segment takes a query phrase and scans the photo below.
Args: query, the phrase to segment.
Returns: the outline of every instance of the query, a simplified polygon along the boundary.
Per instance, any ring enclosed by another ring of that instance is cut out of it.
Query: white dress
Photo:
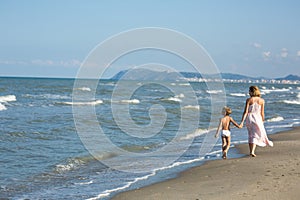
[[[267,145],[272,146],[273,146],[273,142],[268,139],[264,125],[261,114],[261,105],[260,105],[257,103],[253,103],[253,104],[249,106],[249,108],[246,120],[246,126],[248,130],[248,142],[251,143],[258,145],[263,147]]]

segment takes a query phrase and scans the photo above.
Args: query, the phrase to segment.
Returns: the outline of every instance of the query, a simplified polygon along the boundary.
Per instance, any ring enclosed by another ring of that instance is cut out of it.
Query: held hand
[[[243,122],[241,122],[239,126],[239,128],[243,128]]]

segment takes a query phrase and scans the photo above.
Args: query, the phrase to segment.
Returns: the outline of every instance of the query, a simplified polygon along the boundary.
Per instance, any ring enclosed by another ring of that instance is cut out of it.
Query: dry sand
[[[148,186],[143,188],[122,193],[112,198],[116,200],[206,200],[224,199],[239,200],[257,199],[264,200],[283,200],[281,199],[293,200],[300,199],[300,126],[292,130],[268,136],[274,143],[274,147],[257,147],[255,158],[247,156],[241,158],[222,160],[210,161],[201,166],[193,168],[182,173],[177,178]],[[248,144],[243,144],[236,147],[244,154],[248,154]]]

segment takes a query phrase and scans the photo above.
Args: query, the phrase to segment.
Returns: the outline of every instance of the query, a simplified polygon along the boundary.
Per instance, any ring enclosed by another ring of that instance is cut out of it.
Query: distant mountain
[[[179,81],[183,79],[184,78],[190,79],[197,78],[203,78],[203,77],[200,73],[194,72],[179,72],[179,73],[171,71],[157,71],[146,69],[136,69],[132,70],[124,70],[119,72],[110,79],[113,80],[120,80],[121,78],[124,80],[140,80],[138,81],[146,80],[167,81]],[[221,73],[221,75],[222,79],[233,80],[244,80],[248,81],[259,80],[271,80],[271,78],[261,77],[252,77],[238,74],[228,73]],[[300,77],[296,75],[288,75],[288,76],[281,78],[277,78],[274,80],[282,81],[280,80],[300,81]],[[214,79],[219,77],[219,74],[213,74],[207,75],[206,73],[205,78],[209,78]]]
[[[283,78],[277,78],[274,80],[287,80],[296,81],[296,80],[300,81],[300,76],[295,75],[291,75],[291,74]]]
[[[111,78],[113,80],[120,80],[121,78],[124,80],[136,80],[140,81],[147,80],[166,81],[170,81],[179,80],[183,78],[184,76],[179,73],[174,72],[170,71],[157,71],[145,69],[135,69],[133,70],[125,70],[121,71]]]
[[[221,75],[223,79],[238,80],[256,80],[257,78],[247,76],[238,74],[228,73],[221,73]]]

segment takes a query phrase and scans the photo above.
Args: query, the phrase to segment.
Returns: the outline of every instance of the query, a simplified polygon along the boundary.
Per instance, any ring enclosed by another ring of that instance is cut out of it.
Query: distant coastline
[[[197,72],[180,72],[158,71],[154,71],[147,69],[136,69],[131,71],[125,70],[119,72],[109,80],[117,80],[115,81],[121,80],[144,81],[148,80],[163,81],[176,81],[181,82],[179,81],[196,82],[217,82],[224,81],[222,82],[243,83],[262,83],[285,84],[300,84],[300,76],[291,74],[287,76],[278,78],[256,77],[252,77],[243,75],[230,73],[210,74],[205,74],[203,75]]]
[[[221,82],[219,81],[230,83],[260,83],[283,84],[300,84],[300,76],[291,74],[287,76],[283,77],[276,78],[260,77],[252,77],[244,75],[237,74],[231,73],[209,74],[205,74],[203,75],[199,73],[195,72],[178,72],[158,71],[142,69],[136,69],[128,75],[129,70],[123,70],[117,73],[111,78],[104,78],[100,80],[115,81],[123,80],[136,81],[165,81],[188,82]],[[19,79],[57,79],[76,80],[76,77],[46,77],[14,76],[0,76],[0,78],[6,79],[12,79],[10,78]]]

